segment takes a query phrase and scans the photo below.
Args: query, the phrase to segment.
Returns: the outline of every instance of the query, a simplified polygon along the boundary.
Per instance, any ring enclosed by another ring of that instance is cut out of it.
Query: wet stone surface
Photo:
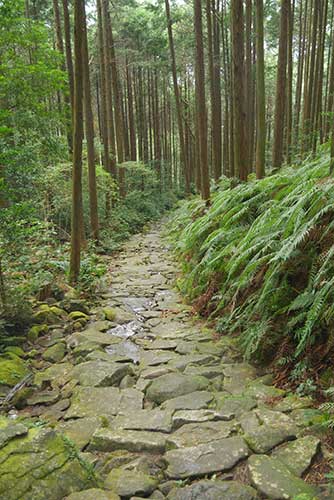
[[[317,415],[308,399],[288,395],[272,386],[270,376],[261,377],[251,365],[241,362],[233,340],[225,337],[217,341],[204,323],[194,321],[191,311],[173,287],[176,267],[161,236],[161,228],[157,226],[129,240],[122,251],[110,260],[111,284],[96,307],[91,310],[79,301],[64,301],[64,306],[72,317],[81,318],[82,324],[78,330],[71,330],[72,318],[40,338],[42,365],[34,374],[33,391],[21,396],[20,406],[11,413],[17,420],[0,416],[0,483],[0,500],[107,500],[149,498],[160,500],[237,500],[290,499],[299,494],[312,495],[304,499],[319,499],[317,490],[302,479],[314,460],[322,451],[317,437],[301,434]]]

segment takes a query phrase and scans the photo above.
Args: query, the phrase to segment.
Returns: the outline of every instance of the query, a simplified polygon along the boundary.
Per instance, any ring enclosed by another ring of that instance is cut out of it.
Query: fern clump
[[[328,353],[334,340],[331,334],[334,322],[334,180],[328,177],[329,167],[329,156],[325,148],[316,158],[309,159],[300,166],[287,168],[262,180],[253,181],[233,187],[228,179],[223,178],[212,198],[212,203],[209,209],[197,198],[185,202],[178,211],[171,225],[171,232],[175,250],[183,262],[184,277],[180,281],[180,289],[192,300],[200,313],[217,319],[218,329],[224,334],[238,334],[247,359],[271,360],[279,352],[282,357],[285,350],[294,353],[292,362],[310,352],[314,353],[314,346],[323,346],[323,353]]]

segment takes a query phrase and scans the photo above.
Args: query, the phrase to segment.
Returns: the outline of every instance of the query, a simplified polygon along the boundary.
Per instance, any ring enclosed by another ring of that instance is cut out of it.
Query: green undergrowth
[[[309,159],[301,165],[282,169],[279,173],[258,181],[254,180],[232,188],[230,180],[223,178],[213,195],[211,207],[207,209],[198,197],[184,202],[176,213],[171,225],[171,234],[175,249],[183,264],[183,276],[179,282],[180,289],[193,301],[198,312],[204,316],[216,319],[217,330],[222,334],[238,335],[246,359],[256,360],[262,363],[276,360],[282,371],[286,370],[292,378],[307,380],[309,371],[329,367],[334,345],[334,180],[329,177],[329,157],[327,148],[323,148],[316,158]]]
[[[8,203],[0,208],[0,347],[4,329],[12,335],[29,326],[32,316],[33,306],[36,300],[44,301],[50,299],[61,300],[65,294],[72,291],[68,281],[70,253],[71,213],[71,165],[67,163],[60,163],[49,169],[49,173],[35,180],[33,196],[29,199],[9,198],[7,185],[0,183],[0,199],[7,194]],[[176,194],[165,186],[161,189],[159,185],[156,170],[151,166],[136,162],[128,162],[122,166],[126,173],[126,198],[119,199],[117,185],[101,167],[97,166],[98,209],[100,226],[100,240],[97,245],[90,237],[89,206],[89,196],[86,164],[84,168],[83,193],[84,224],[86,241],[83,245],[79,280],[75,293],[83,298],[94,299],[104,287],[108,277],[108,261],[105,257],[118,250],[130,236],[141,231],[149,223],[160,218],[163,213],[173,207],[177,199]]]

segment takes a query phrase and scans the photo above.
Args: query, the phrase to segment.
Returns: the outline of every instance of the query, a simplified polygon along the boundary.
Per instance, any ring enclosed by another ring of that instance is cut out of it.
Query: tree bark
[[[74,0],[74,42],[75,64],[74,108],[73,119],[74,117],[73,150],[72,192],[72,218],[70,268],[70,283],[77,284],[80,271],[82,215],[82,151],[83,129],[83,60],[84,18],[83,14],[84,0]]]
[[[255,0],[256,4],[256,52],[257,56],[256,63],[256,92],[257,114],[257,134],[256,157],[256,174],[257,180],[265,176],[265,160],[266,138],[266,120],[265,116],[266,112],[265,105],[265,72],[264,49],[264,23],[263,0]]]
[[[277,75],[276,90],[275,113],[273,152],[272,165],[274,169],[280,168],[283,162],[284,140],[284,129],[286,109],[287,83],[287,43],[288,21],[290,9],[290,0],[281,0],[280,23],[280,29],[279,50]]]
[[[210,199],[210,185],[208,161],[207,121],[206,97],[205,92],[205,78],[204,55],[203,40],[202,17],[202,11],[201,0],[194,0],[194,22],[196,45],[196,110],[198,130],[199,140],[199,154],[201,177],[201,194],[203,199],[208,203]]]
[[[90,209],[90,220],[92,236],[95,241],[98,241],[99,237],[98,205],[96,179],[95,161],[94,132],[94,121],[92,109],[91,94],[91,86],[89,70],[89,58],[86,21],[85,6],[83,1],[83,26],[84,30],[83,37],[82,53],[83,63],[83,77],[84,99],[84,104],[85,124],[87,148],[88,170],[89,193]]]
[[[244,40],[244,23],[243,0],[231,0],[232,39],[232,58],[233,80],[233,97],[234,119],[234,161],[235,173],[241,181],[247,181],[249,168],[248,161],[249,157],[248,150],[247,118],[245,95],[245,87],[244,83],[245,79]]]

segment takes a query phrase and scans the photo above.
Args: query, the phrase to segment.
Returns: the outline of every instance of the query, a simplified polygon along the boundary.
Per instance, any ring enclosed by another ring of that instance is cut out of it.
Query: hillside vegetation
[[[283,169],[278,173],[263,179],[231,187],[231,180],[223,177],[212,198],[212,203],[208,210],[198,197],[182,204],[173,221],[172,232],[176,251],[183,263],[184,276],[179,280],[180,289],[192,300],[196,299],[195,308],[202,315],[216,320],[217,328],[221,334],[238,336],[245,358],[269,363],[274,360],[280,367],[281,379],[290,372],[292,379],[304,380],[303,384],[312,385],[309,378],[310,372],[324,371],[331,360],[334,342],[333,335],[334,307],[333,302],[334,286],[334,181],[329,176],[329,156],[326,148],[315,158],[306,160],[302,165]]]

